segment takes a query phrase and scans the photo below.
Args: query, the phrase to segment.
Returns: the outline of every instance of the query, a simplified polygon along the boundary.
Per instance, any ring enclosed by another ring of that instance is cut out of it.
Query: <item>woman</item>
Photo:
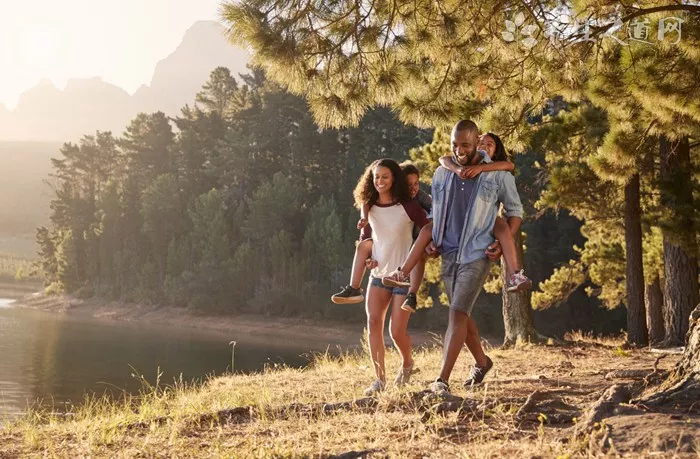
[[[365,204],[369,208],[368,223],[362,230],[361,241],[372,238],[372,262],[373,268],[368,282],[366,304],[368,338],[370,354],[375,371],[376,380],[365,391],[365,395],[374,395],[382,391],[386,386],[385,364],[384,325],[387,309],[391,306],[390,334],[394,343],[402,358],[402,366],[395,379],[396,385],[400,386],[408,382],[413,371],[413,359],[411,353],[411,340],[407,333],[407,328],[410,312],[400,309],[408,291],[406,287],[389,287],[382,285],[382,278],[396,269],[409,253],[413,241],[412,232],[414,224],[421,227],[428,223],[425,212],[417,201],[411,199],[407,180],[398,163],[394,160],[385,158],[376,161],[369,166],[359,181],[354,192],[355,202],[359,209]]]

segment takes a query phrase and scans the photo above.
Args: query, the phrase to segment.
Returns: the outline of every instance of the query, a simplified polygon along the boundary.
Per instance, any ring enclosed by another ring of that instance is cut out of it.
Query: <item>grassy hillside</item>
[[[434,347],[417,352],[416,363],[420,371],[412,384],[400,390],[392,386],[377,398],[363,398],[361,390],[373,380],[366,355],[320,356],[306,369],[271,367],[261,373],[249,375],[236,374],[212,379],[200,385],[177,384],[173,387],[154,387],[144,382],[143,394],[118,401],[88,400],[68,416],[37,412],[0,429],[0,457],[335,457],[556,458],[593,457],[696,457],[699,446],[693,436],[700,427],[700,415],[686,412],[657,413],[623,403],[602,422],[592,422],[591,410],[603,392],[617,382],[631,386],[633,394],[658,382],[677,359],[670,356],[655,370],[655,355],[639,350],[622,350],[619,342],[582,342],[580,336],[567,345],[489,351],[496,365],[483,386],[466,389],[460,385],[467,371],[467,355],[459,360],[452,383],[455,396],[448,400],[433,399],[423,390],[438,370],[442,348]],[[389,352],[387,361],[391,373],[399,366],[396,352]]]

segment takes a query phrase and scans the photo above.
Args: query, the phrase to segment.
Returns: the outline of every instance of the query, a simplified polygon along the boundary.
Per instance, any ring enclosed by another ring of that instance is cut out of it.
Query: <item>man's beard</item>
[[[476,149],[469,154],[462,158],[466,158],[466,160],[463,164],[460,160],[461,157],[458,154],[454,153],[453,154],[454,159],[457,164],[462,166],[466,166],[471,164],[477,152]]]

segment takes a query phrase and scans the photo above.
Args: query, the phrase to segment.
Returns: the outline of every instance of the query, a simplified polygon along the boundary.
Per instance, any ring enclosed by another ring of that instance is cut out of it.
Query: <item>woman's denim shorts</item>
[[[402,295],[404,296],[408,294],[408,288],[404,287],[389,287],[382,284],[382,279],[370,276],[369,286],[374,287],[379,287],[389,291],[394,295]]]

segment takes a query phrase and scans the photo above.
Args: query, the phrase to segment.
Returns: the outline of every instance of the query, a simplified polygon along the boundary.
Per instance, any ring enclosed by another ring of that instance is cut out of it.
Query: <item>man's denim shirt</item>
[[[499,210],[499,203],[503,204],[506,218],[523,216],[523,209],[516,186],[514,177],[510,172],[502,171],[494,171],[480,173],[471,195],[469,208],[460,239],[460,245],[457,255],[457,263],[464,264],[475,261],[486,256],[485,252],[488,246],[494,242],[493,229]],[[432,182],[432,191],[433,205],[431,215],[433,222],[432,238],[437,248],[441,247],[444,233],[447,211],[447,200],[450,195],[453,182],[452,178],[453,172],[441,166],[435,171]],[[490,159],[485,152],[479,151],[482,156],[482,162],[489,163]]]

